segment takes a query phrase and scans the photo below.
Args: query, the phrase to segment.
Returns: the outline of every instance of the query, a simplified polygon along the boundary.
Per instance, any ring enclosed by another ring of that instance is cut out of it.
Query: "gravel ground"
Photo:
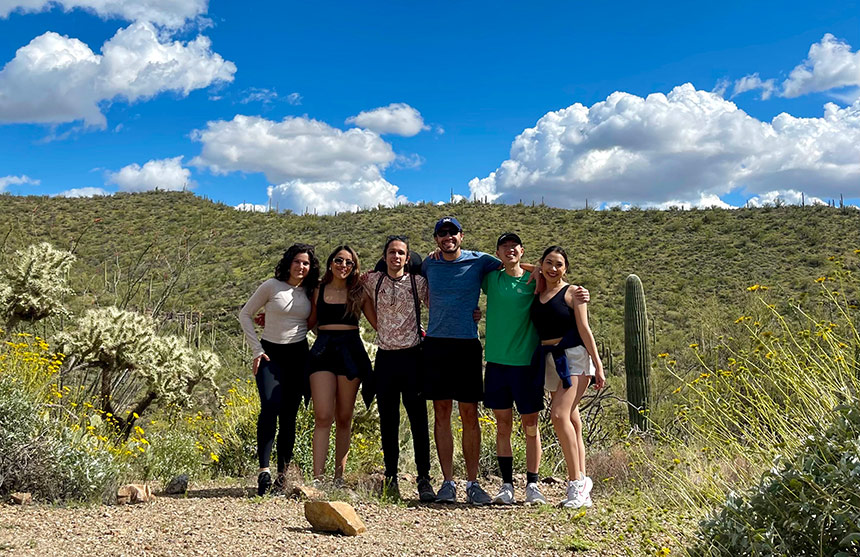
[[[186,497],[164,496],[149,504],[117,506],[60,507],[38,504],[23,506],[0,505],[0,554],[29,555],[109,556],[158,555],[351,555],[502,555],[506,556],[547,555],[636,555],[642,553],[620,540],[616,532],[623,530],[617,520],[607,521],[598,496],[586,522],[582,513],[550,507],[473,507],[462,503],[453,505],[419,505],[410,499],[400,504],[386,504],[366,495],[350,501],[369,530],[363,535],[352,537],[313,532],[304,518],[302,502],[284,497],[255,498],[251,487],[213,487],[191,490]],[[563,495],[562,485],[544,485],[544,492],[550,501],[559,501]],[[457,491],[462,500],[464,485]],[[521,484],[516,495],[523,497]]]

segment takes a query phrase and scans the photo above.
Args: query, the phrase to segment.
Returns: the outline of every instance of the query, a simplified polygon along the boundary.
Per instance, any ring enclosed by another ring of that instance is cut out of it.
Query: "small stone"
[[[128,484],[119,488],[117,492],[117,504],[132,504],[152,502],[156,498],[149,486],[144,484]]]
[[[164,493],[170,495],[185,494],[188,489],[189,478],[187,474],[180,474],[173,478],[164,489]]]
[[[563,480],[559,478],[551,476],[542,479],[541,482],[547,484],[559,484],[563,483]]]
[[[16,492],[11,495],[11,502],[16,505],[27,505],[32,503],[32,494],[28,492]]]
[[[326,494],[322,491],[313,487],[299,484],[293,486],[289,496],[299,499],[310,500],[324,499]]]
[[[354,536],[366,532],[366,528],[352,506],[343,502],[309,501],[304,504],[305,516],[314,530],[329,532],[339,532],[349,536]]]

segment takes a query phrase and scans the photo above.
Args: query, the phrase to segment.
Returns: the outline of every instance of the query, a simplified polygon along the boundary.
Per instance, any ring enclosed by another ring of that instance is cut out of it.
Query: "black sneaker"
[[[258,496],[263,496],[268,491],[272,484],[271,475],[269,471],[261,471],[258,476],[258,485],[257,492]]]
[[[436,495],[428,478],[419,478],[417,481],[417,488],[419,496],[419,500],[422,502],[429,503],[435,502],[436,498]]]

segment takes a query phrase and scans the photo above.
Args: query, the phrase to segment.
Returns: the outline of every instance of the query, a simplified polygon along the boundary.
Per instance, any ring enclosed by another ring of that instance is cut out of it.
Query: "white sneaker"
[[[585,476],[583,481],[585,482],[583,492],[590,497],[590,494],[592,490],[593,486],[593,482],[591,478],[587,476]]]
[[[525,503],[528,505],[539,505],[548,504],[544,496],[541,492],[537,483],[528,483],[526,487],[526,494]]]
[[[569,481],[566,499],[562,501],[562,506],[565,508],[577,509],[582,507],[589,506],[590,498],[584,493],[585,481],[583,480],[575,480],[573,481]]]
[[[500,488],[497,494],[493,499],[494,504],[510,505],[515,502],[513,485],[509,483],[503,483]]]

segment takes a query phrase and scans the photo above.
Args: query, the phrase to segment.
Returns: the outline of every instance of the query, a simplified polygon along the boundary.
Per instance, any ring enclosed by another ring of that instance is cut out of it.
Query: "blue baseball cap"
[[[454,227],[460,232],[464,231],[462,227],[458,220],[454,217],[447,216],[438,220],[434,228],[434,236],[438,234],[439,230],[444,226],[449,225]]]

